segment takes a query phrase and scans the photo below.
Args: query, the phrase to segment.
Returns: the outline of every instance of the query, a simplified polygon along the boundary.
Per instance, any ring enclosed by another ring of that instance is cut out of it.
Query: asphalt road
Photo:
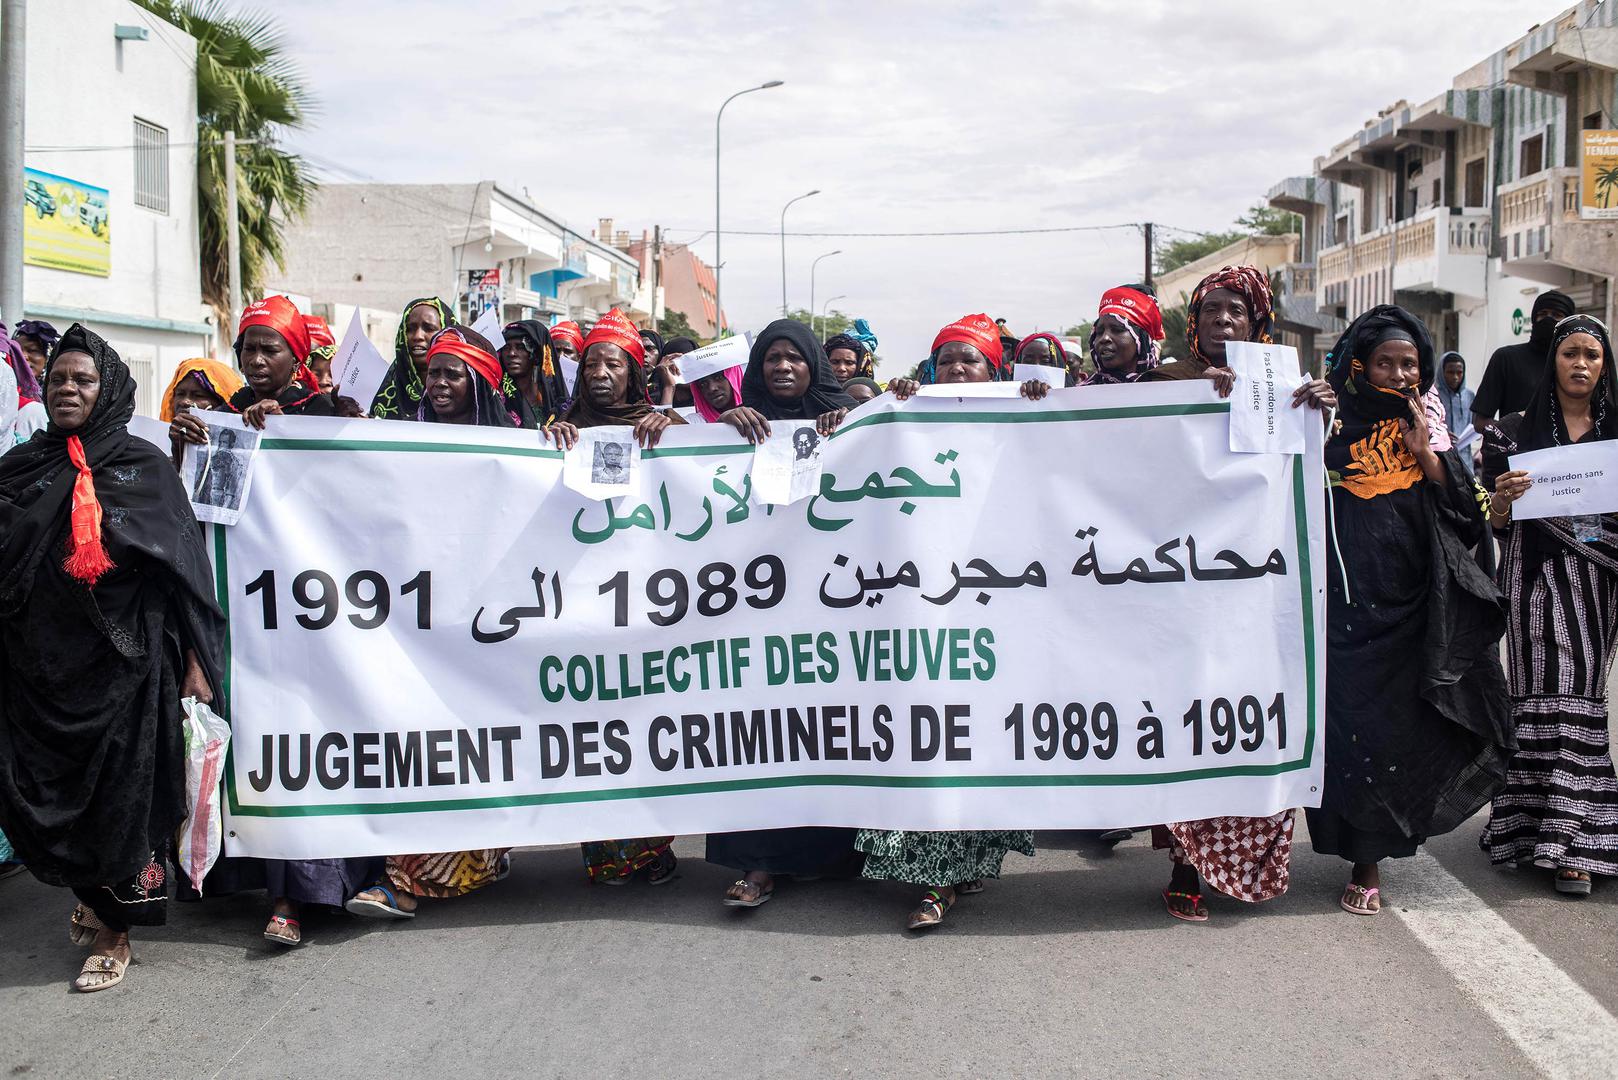
[[[703,862],[701,837],[680,838],[681,879],[663,888],[589,886],[573,848],[519,852],[507,881],[456,901],[426,902],[415,922],[383,925],[336,913],[305,919],[306,945],[288,953],[263,943],[264,897],[244,896],[174,907],[168,927],[136,936],[137,960],[123,986],[89,996],[69,990],[83,953],[65,935],[71,896],[20,876],[0,883],[0,1077],[520,1077],[1035,1076],[1618,1077],[1618,882],[1600,881],[1590,900],[1556,897],[1545,873],[1490,868],[1474,844],[1481,819],[1383,871],[1387,909],[1374,919],[1346,915],[1336,905],[1347,868],[1308,849],[1301,819],[1290,893],[1258,908],[1214,897],[1207,925],[1171,922],[1158,898],[1169,864],[1143,834],[1112,852],[1072,833],[1039,833],[1037,858],[1008,855],[1006,877],[957,905],[944,926],[922,937],[901,929],[918,890],[893,884],[835,880],[781,885],[774,901],[753,912],[726,909],[717,902],[732,873]]]

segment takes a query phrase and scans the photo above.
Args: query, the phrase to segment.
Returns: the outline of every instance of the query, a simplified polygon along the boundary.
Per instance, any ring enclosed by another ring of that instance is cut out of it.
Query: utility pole
[[[229,302],[229,325],[225,328],[227,340],[232,339],[241,316],[242,306],[242,294],[237,183],[236,140],[233,129],[225,132],[225,179],[226,189],[227,271]]]
[[[0,169],[0,256],[0,323],[11,324],[23,318],[23,257],[25,114],[25,0],[0,0]]]
[[[1154,242],[1154,225],[1151,221],[1144,224],[1145,265],[1144,279],[1145,285],[1153,286]]]

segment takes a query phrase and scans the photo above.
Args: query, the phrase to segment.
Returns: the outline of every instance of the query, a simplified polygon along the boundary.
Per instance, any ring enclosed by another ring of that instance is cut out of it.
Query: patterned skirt
[[[892,880],[932,887],[944,887],[982,878],[999,878],[1004,854],[1014,850],[1031,857],[1035,854],[1032,831],[896,831],[860,829],[855,836],[855,848],[867,855],[861,876],[869,879]]]
[[[160,926],[166,924],[168,888],[165,854],[155,851],[144,868],[131,877],[115,884],[90,888],[76,887],[72,890],[76,898],[85,906],[91,909],[104,926],[115,932],[124,932],[135,926]]]
[[[593,882],[628,877],[659,860],[669,848],[673,837],[660,837],[587,842],[580,845],[588,877]]]
[[[1245,902],[1263,902],[1285,893],[1288,887],[1295,811],[1289,810],[1271,817],[1220,817],[1153,827],[1154,848],[1167,848],[1175,864],[1193,866],[1206,883],[1223,894]]]
[[[1618,783],[1610,750],[1606,702],[1587,698],[1545,696],[1515,700],[1513,709],[1519,748],[1509,764],[1506,789],[1495,797],[1490,819],[1480,842],[1493,863],[1529,862],[1546,869],[1567,869],[1618,877]]]
[[[487,849],[483,850],[387,857],[386,874],[396,888],[420,897],[443,898],[463,895],[492,883],[501,876],[506,865],[505,858],[510,849]]]

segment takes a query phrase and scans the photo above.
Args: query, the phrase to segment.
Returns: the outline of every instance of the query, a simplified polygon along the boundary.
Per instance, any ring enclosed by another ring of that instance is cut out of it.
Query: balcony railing
[[[1432,263],[1453,256],[1486,257],[1490,249],[1491,227],[1487,210],[1469,209],[1457,213],[1447,207],[1432,207],[1413,218],[1383,226],[1352,241],[1323,249],[1317,257],[1319,284],[1322,288],[1347,282],[1355,276],[1392,265],[1405,266],[1425,262]]]

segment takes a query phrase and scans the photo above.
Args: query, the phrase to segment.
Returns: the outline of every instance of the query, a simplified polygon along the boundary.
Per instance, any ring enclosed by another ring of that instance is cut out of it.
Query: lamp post
[[[823,336],[824,323],[830,304],[834,302],[838,299],[846,298],[846,294],[840,294],[828,299],[823,306],[820,318],[820,327],[817,336]]]
[[[736,98],[749,93],[782,86],[782,80],[772,80],[763,84],[734,93],[722,103],[716,115],[715,136],[715,246],[714,272],[715,276],[715,336],[721,336],[723,331],[722,289],[722,252],[720,161],[720,124],[725,107]]]
[[[787,209],[796,202],[820,193],[818,188],[791,199],[784,205],[781,216],[781,233],[782,295],[782,318],[787,316],[786,250],[785,220]],[[813,318],[813,309],[811,304],[810,314]]]
[[[841,253],[840,249],[819,255],[812,261],[811,268],[811,294],[809,310],[811,315],[811,319],[814,319],[815,307],[815,272],[819,261],[825,258],[833,256]]]

